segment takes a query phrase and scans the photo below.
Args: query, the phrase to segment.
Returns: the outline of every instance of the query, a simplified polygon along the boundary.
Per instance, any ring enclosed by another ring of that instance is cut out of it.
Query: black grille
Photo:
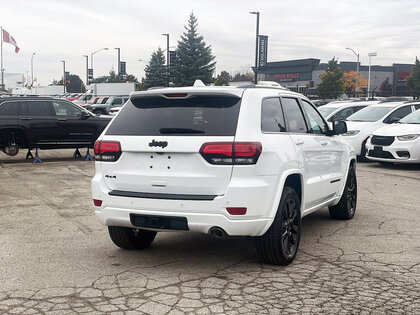
[[[392,136],[372,136],[371,143],[374,145],[388,146],[392,144],[394,141],[394,137]]]
[[[380,158],[395,159],[393,155],[390,152],[386,151],[379,151],[370,150],[369,149],[368,156]]]

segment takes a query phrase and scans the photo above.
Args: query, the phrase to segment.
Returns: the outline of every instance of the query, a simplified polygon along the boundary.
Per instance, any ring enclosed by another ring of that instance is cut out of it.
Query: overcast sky
[[[6,72],[30,74],[30,61],[32,53],[36,53],[34,60],[34,73],[40,84],[47,85],[62,76],[62,60],[66,61],[67,70],[78,75],[84,80],[86,76],[84,54],[89,54],[103,47],[110,47],[109,51],[101,51],[94,56],[94,76],[106,75],[111,68],[117,69],[117,52],[114,47],[121,47],[121,60],[127,62],[127,72],[138,77],[144,76],[144,68],[152,52],[159,47],[166,48],[166,40],[162,33],[170,33],[170,45],[176,45],[191,12],[198,16],[198,29],[207,43],[211,45],[217,62],[216,73],[225,70],[230,72],[245,71],[254,63],[256,15],[250,15],[248,11],[260,11],[260,34],[269,35],[268,61],[276,61],[306,58],[319,58],[323,63],[335,56],[344,61],[355,61],[355,56],[344,47],[350,47],[360,54],[362,64],[368,64],[367,52],[377,52],[378,56],[373,59],[373,64],[388,65],[395,63],[413,63],[416,55],[420,56],[420,0],[303,0],[299,1],[199,0],[146,1],[140,0],[66,0],[0,0],[0,25],[14,37],[21,49],[16,55],[12,46],[8,44],[3,45],[4,67]]]

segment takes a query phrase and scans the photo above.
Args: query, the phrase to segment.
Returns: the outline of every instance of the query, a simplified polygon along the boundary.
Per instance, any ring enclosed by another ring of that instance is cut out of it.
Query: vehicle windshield
[[[420,109],[419,109],[414,112],[399,120],[399,123],[414,124],[420,124]]]
[[[353,114],[346,119],[349,121],[357,121],[372,122],[377,121],[383,117],[389,112],[393,109],[393,107],[377,106],[368,106]]]
[[[325,118],[339,107],[329,107],[321,106],[323,107],[319,107],[318,110],[323,117]]]

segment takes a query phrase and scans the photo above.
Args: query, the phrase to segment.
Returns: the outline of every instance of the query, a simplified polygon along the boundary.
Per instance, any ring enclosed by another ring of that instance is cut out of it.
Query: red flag
[[[18,53],[20,48],[18,47],[16,42],[14,38],[6,31],[3,28],[3,41],[7,43],[9,43],[15,46],[15,53]]]

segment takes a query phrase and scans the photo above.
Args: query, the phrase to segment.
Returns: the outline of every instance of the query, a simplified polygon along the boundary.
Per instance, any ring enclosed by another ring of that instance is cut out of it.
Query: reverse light
[[[353,136],[359,133],[361,131],[359,130],[349,130],[351,131],[347,131],[347,132],[342,134],[342,136]]]
[[[257,142],[222,142],[218,143],[204,143],[200,149],[200,153],[207,162],[211,164],[220,165],[247,165],[256,164],[260,155],[262,151],[262,147],[261,143]]]
[[[118,160],[122,152],[121,151],[121,147],[120,142],[116,141],[96,141],[94,146],[95,160],[100,161],[105,161],[114,162]]]
[[[399,139],[397,140],[404,141],[410,141],[415,139],[419,137],[419,134],[412,134],[408,135],[405,135],[396,137]]]

